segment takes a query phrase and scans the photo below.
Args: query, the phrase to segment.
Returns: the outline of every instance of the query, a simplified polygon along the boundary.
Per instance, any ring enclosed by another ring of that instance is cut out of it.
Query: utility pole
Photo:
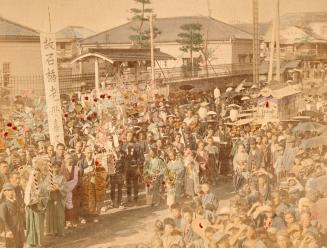
[[[280,21],[279,4],[279,0],[276,0],[276,79],[279,83],[281,81],[280,74],[281,76],[280,69]]]
[[[155,75],[154,66],[155,68],[154,51],[154,42],[153,25],[153,14],[151,14],[149,19],[150,29],[150,37],[151,55],[151,78],[153,89],[154,91],[156,88]]]
[[[258,0],[253,0],[253,62],[253,82],[254,84],[258,84],[259,82],[259,59],[260,53],[259,51],[260,47],[259,40],[259,29],[258,27],[259,19]]]
[[[268,82],[271,82],[273,79],[273,67],[275,59],[274,59],[276,54],[276,80],[276,81],[280,82],[281,78],[280,77],[280,25],[279,4],[279,0],[276,0],[275,5],[275,9],[273,21],[272,32],[270,47],[269,67],[268,78]],[[276,44],[276,49],[275,48],[275,42]],[[275,55],[275,49],[276,53]]]

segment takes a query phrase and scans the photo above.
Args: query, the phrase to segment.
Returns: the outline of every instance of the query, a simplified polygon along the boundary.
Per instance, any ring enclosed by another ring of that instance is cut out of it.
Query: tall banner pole
[[[51,28],[50,11],[49,12],[49,17],[50,33],[40,33],[40,39],[41,51],[43,70],[43,76],[46,102],[48,122],[50,141],[51,145],[55,145],[59,143],[64,143],[64,136],[62,116],[62,111],[60,98],[59,83],[58,70],[56,48],[56,39],[55,34],[51,32]]]

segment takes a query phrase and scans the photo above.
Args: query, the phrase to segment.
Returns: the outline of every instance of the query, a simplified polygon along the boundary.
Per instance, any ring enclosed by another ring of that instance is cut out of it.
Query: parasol
[[[222,100],[223,99],[226,98],[233,98],[240,95],[239,93],[232,91],[228,91],[230,92],[226,92],[221,95]]]
[[[206,114],[209,115],[217,115],[217,113],[213,111],[210,111]]]
[[[322,126],[321,124],[314,122],[301,122],[303,123],[299,123],[294,129],[293,127],[293,132],[300,132],[311,131],[315,131]]]
[[[318,136],[304,140],[302,142],[300,146],[300,148],[306,149],[315,148],[325,145],[327,145],[327,137],[323,135],[322,136]]]
[[[190,85],[183,85],[178,88],[182,90],[188,91],[194,88],[194,86]]]
[[[246,96],[244,96],[240,99],[243,101],[250,100],[250,97]]]
[[[237,108],[241,108],[241,106],[236,104],[231,104],[226,107],[230,108],[237,107]]]
[[[191,88],[193,89],[189,90],[189,92],[196,93],[203,91],[199,88]]]

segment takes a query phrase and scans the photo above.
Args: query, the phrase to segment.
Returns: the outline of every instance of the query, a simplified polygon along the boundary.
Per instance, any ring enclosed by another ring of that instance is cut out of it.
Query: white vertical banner
[[[56,41],[54,33],[41,33],[40,36],[41,53],[42,57],[43,71],[46,101],[48,121],[49,128],[50,142],[53,146],[59,143],[64,143],[64,136],[61,104],[60,100],[59,83],[56,48]]]

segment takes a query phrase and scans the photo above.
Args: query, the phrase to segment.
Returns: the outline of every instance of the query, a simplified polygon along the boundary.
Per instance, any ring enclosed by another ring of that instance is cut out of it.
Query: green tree
[[[201,34],[202,26],[203,25],[196,23],[192,23],[188,24],[184,24],[180,27],[182,31],[182,32],[178,34],[179,39],[177,39],[177,43],[181,44],[180,50],[184,52],[190,52],[191,68],[191,75],[193,78],[194,74],[194,61],[193,54],[194,52],[198,52],[203,50],[203,41],[204,43],[202,32]],[[196,65],[198,68],[198,61]]]
[[[149,21],[149,15],[153,14],[153,9],[148,6],[152,4],[150,0],[133,0],[141,7],[137,8],[131,8],[130,11],[132,13],[132,17],[129,19],[134,22],[135,22],[136,25],[130,28],[136,33],[134,34],[129,36],[129,38],[132,42],[134,47],[140,48],[149,47],[150,36],[150,32],[149,28],[145,28],[145,23]],[[155,26],[154,29],[154,37],[155,37],[161,33]]]

